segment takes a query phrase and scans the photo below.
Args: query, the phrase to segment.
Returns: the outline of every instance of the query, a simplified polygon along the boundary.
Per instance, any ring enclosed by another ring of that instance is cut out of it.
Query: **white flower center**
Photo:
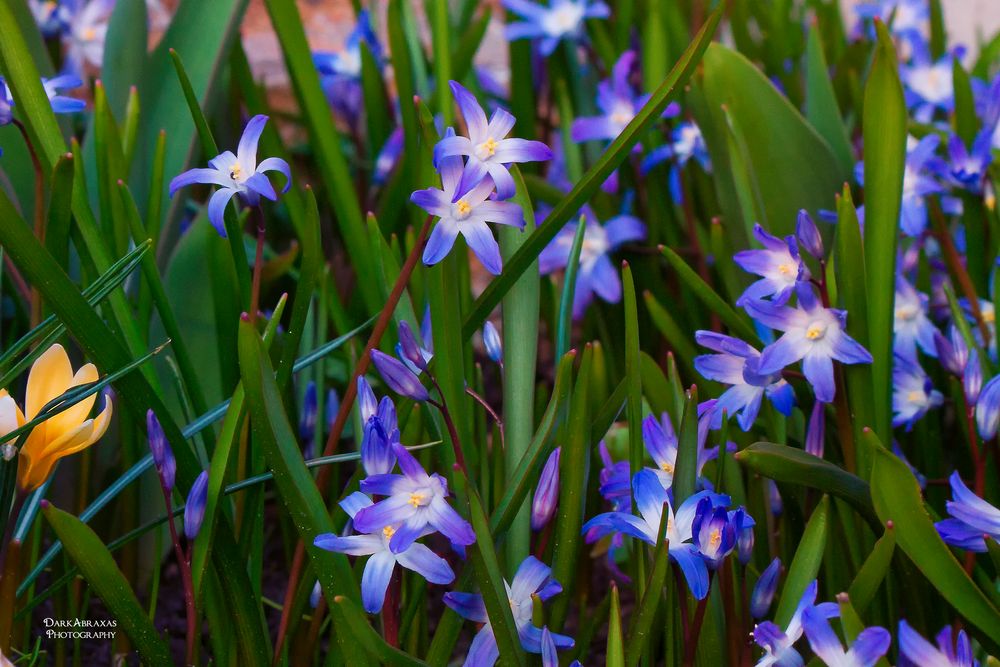
[[[819,321],[814,321],[806,328],[805,337],[811,341],[819,341],[825,336],[827,329],[827,323]]]
[[[630,104],[622,102],[617,104],[610,115],[610,119],[613,125],[620,129],[624,128],[634,117],[634,112]]]
[[[546,14],[543,20],[543,26],[548,34],[558,37],[576,31],[579,27],[584,15],[584,10],[582,6],[572,2],[566,2],[557,7]]]
[[[499,143],[497,140],[492,137],[488,137],[487,139],[476,147],[476,156],[482,160],[486,160],[494,156],[495,156]]]
[[[911,321],[915,319],[919,313],[919,309],[915,306],[911,304],[905,304],[896,308],[895,313],[896,319],[903,321]]]
[[[461,199],[453,204],[452,205],[452,215],[453,219],[461,221],[467,219],[470,215],[473,209],[473,208],[466,199]]]

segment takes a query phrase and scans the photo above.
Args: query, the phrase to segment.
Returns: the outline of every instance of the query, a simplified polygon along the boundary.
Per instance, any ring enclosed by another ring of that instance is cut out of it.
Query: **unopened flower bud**
[[[372,350],[371,359],[386,385],[396,393],[418,401],[427,401],[430,395],[417,376],[405,365],[395,358],[385,354],[378,350]]]
[[[547,460],[540,475],[537,487],[533,498],[531,512],[531,529],[537,531],[547,525],[554,515],[558,500],[559,492],[559,462],[562,448],[558,447],[552,451]]]
[[[777,587],[781,566],[780,558],[775,558],[761,574],[752,592],[750,602],[750,612],[752,617],[757,620],[762,619],[767,613],[773,601]]]
[[[155,466],[163,487],[167,492],[172,491],[175,482],[176,466],[176,461],[162,428],[153,410],[147,410],[147,432],[149,444]]]
[[[203,471],[196,479],[189,492],[184,512],[184,531],[188,540],[194,540],[200,531],[204,519],[207,497],[208,471]]]

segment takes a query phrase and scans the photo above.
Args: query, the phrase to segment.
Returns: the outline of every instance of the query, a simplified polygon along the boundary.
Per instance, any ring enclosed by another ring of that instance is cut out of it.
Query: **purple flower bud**
[[[1000,376],[995,376],[983,387],[976,404],[975,413],[978,430],[980,435],[985,441],[992,440],[996,435],[1000,421]]]
[[[741,507],[730,514],[730,522],[733,526],[736,535],[738,559],[742,565],[746,566],[752,558],[752,554],[755,541],[755,534],[754,532],[755,522],[751,516],[746,512],[745,508]]]
[[[378,404],[372,388],[363,376],[359,376],[357,382],[357,397],[362,423],[367,423],[372,416],[376,413]]]
[[[503,355],[502,342],[499,334],[492,322],[487,321],[482,329],[483,341],[488,355],[491,360],[498,364],[503,364]]]
[[[309,380],[304,393],[301,417],[299,425],[299,434],[300,438],[308,443],[312,441],[315,435],[315,431],[318,407],[317,394],[317,390],[315,382]]]
[[[817,457],[822,458],[824,454],[825,426],[825,403],[817,400],[814,404],[809,420],[805,443],[805,451]]]
[[[776,483],[773,480],[767,479],[769,495],[770,509],[773,516],[778,517],[782,515],[783,511],[783,501],[779,490]]]
[[[803,209],[799,211],[796,227],[796,236],[798,241],[805,250],[816,259],[821,260],[824,258],[824,250],[822,237],[815,223],[812,218],[806,210]]]
[[[314,585],[314,586],[310,594],[309,602],[311,609],[316,609],[322,596],[322,589],[318,580]]]
[[[559,464],[561,452],[561,448],[557,447],[551,453],[546,462],[540,475],[533,499],[531,513],[531,528],[536,531],[540,530],[551,520],[554,515],[558,500],[559,492]]]
[[[963,387],[966,397],[967,402],[970,404],[975,403],[978,399],[982,388],[983,380],[982,366],[979,362],[977,353],[975,349],[969,351],[969,358],[962,376],[963,382]]]
[[[371,359],[386,385],[397,393],[417,401],[425,401],[429,399],[429,394],[416,375],[400,361],[395,358],[385,354],[378,350],[372,350]]]
[[[175,482],[176,462],[161,426],[156,416],[152,410],[147,410],[147,431],[150,449],[162,486],[168,492],[172,491]]]
[[[963,337],[956,327],[951,326],[948,338],[935,329],[934,334],[934,341],[939,360],[944,368],[950,373],[961,378],[968,362],[969,351]]]
[[[397,346],[397,353],[404,362],[409,362],[408,364],[414,372],[427,371],[427,365],[425,357],[413,334],[409,324],[405,321],[401,321],[398,328],[399,343]]]
[[[200,531],[204,517],[207,498],[208,470],[199,475],[190,489],[184,511],[184,531],[188,540],[194,540]]]
[[[779,558],[775,558],[761,574],[752,592],[750,602],[750,612],[752,617],[757,620],[762,619],[767,613],[773,601],[781,568],[781,562]]]

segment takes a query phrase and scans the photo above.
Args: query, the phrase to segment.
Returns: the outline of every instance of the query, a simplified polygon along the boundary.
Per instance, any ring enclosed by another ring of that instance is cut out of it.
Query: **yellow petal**
[[[16,403],[10,396],[4,392],[0,399],[0,436],[6,435],[20,426],[24,424],[24,417]]]
[[[63,434],[75,428],[88,418],[96,399],[96,395],[92,395],[46,420],[47,437],[51,439],[58,438]],[[80,385],[97,381],[99,377],[96,367],[92,364],[86,364],[79,369],[72,379],[67,389]]]
[[[25,413],[28,419],[34,418],[46,403],[65,392],[73,378],[73,373],[70,361],[63,347],[58,344],[54,344],[37,359],[32,366],[27,383],[25,402]]]
[[[19,486],[24,490],[29,491],[39,487],[50,476],[55,465],[60,459],[85,449],[102,437],[109,425],[113,412],[112,402],[107,400],[103,411],[95,420],[87,420],[74,429],[49,442],[36,441],[33,447],[28,447],[32,439],[21,448],[21,461],[18,471]]]

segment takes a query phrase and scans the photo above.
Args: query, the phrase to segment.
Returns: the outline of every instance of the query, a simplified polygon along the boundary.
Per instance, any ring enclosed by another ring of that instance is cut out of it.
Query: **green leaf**
[[[941,538],[924,506],[919,486],[906,464],[897,457],[881,447],[873,447],[874,457],[871,478],[873,502],[879,518],[885,523],[892,522],[898,546],[928,579],[943,597],[968,621],[995,642],[1000,642],[1000,613],[969,577]],[[868,437],[875,437],[869,430]]]
[[[906,151],[907,114],[895,51],[890,35],[881,21],[876,20],[878,39],[874,59],[865,88],[863,121],[865,208],[864,243],[868,306],[869,350],[874,358],[872,369],[873,385],[874,431],[883,439],[891,438],[892,344],[894,308],[896,252]],[[861,477],[867,477],[869,470],[860,466]]]
[[[685,399],[683,414],[680,423],[678,437],[678,449],[672,487],[674,507],[678,507],[695,492],[697,476],[698,444],[698,416],[697,412],[698,400],[696,387],[692,387]]]
[[[731,331],[735,335],[749,342],[759,344],[759,339],[746,316],[740,314],[720,296],[672,249],[662,246],[659,250],[677,273],[682,282],[699,298],[710,311],[716,314],[719,318]]]
[[[720,7],[710,15],[694,40],[666,78],[652,94],[649,100],[585,175],[559,203],[531,237],[505,265],[503,274],[489,285],[475,302],[463,325],[462,334],[465,339],[470,338],[522,274],[529,269],[540,253],[570,218],[577,214],[581,206],[595,194],[607,178],[630,154],[632,146],[640,140],[643,134],[656,121],[678,88],[683,87],[692,73],[713,35],[724,7]],[[535,113],[532,105],[528,113]],[[522,124],[529,119],[521,117]]]
[[[359,593],[345,556],[320,549],[313,544],[317,535],[334,531],[334,526],[314,480],[304,463],[295,433],[288,420],[271,365],[260,338],[249,321],[242,321],[240,325],[239,346],[240,364],[247,405],[255,438],[261,444],[268,467],[273,471],[278,492],[302,539],[328,601],[332,604],[337,595],[349,594],[357,598]]]
[[[112,112],[120,118],[124,115],[131,87],[136,86],[144,79],[143,74],[147,56],[148,42],[147,28],[148,20],[145,0],[120,0],[115,3],[107,29],[101,74],[101,80],[107,92],[108,100]]]
[[[593,351],[592,345],[588,344],[584,351],[579,371],[574,386],[566,432],[566,442],[562,444],[559,467],[560,471],[560,483],[558,509],[554,525],[553,577],[564,586],[563,593],[555,599],[551,608],[550,625],[556,632],[562,628],[575,587],[576,569],[581,550],[579,546],[587,493],[591,458],[590,399],[589,393]]]
[[[889,523],[886,527],[885,532],[877,541],[852,582],[848,591],[851,602],[858,613],[864,613],[875,596],[882,582],[888,574],[894,552],[896,542],[894,524]]]
[[[855,161],[847,130],[842,119],[825,56],[818,26],[814,23],[809,26],[806,50],[806,97],[805,108],[806,118],[825,140],[830,147],[837,161],[840,173],[850,174],[854,167]]]
[[[868,320],[867,283],[864,250],[860,225],[849,187],[845,184],[842,195],[837,201],[838,215],[833,262],[838,297],[842,308],[848,312],[846,331],[863,346],[868,347]],[[844,365],[848,402],[852,417],[853,438],[856,443],[860,442],[861,429],[874,423],[872,376],[871,366],[867,364]],[[863,445],[858,445],[862,448],[858,457],[866,461],[869,455],[863,449]],[[863,464],[862,469],[867,469],[867,464]]]
[[[372,628],[367,619],[364,612],[356,602],[344,596],[337,596],[334,601],[336,607],[340,609],[345,620],[347,628],[350,632],[352,641],[357,641],[379,664],[402,667],[414,667],[427,664],[390,645]]]
[[[744,145],[745,155],[736,157],[746,162],[742,166],[759,192],[758,204],[763,205],[760,222],[777,235],[793,234],[798,210],[805,208],[814,214],[820,209],[829,207],[833,195],[852,173],[840,163],[827,142],[774,86],[743,54],[714,43],[705,53],[703,85],[705,104],[699,119],[712,160],[714,179],[727,226],[731,234],[738,228],[749,229],[756,220],[743,220],[742,226],[736,223],[744,216],[737,194],[734,173],[730,168],[731,153],[724,145],[727,113]]]
[[[43,513],[59,539],[63,542],[70,557],[80,570],[92,590],[99,596],[133,644],[144,662],[153,665],[173,666],[169,649],[139,603],[127,580],[98,536],[77,518],[47,503],[43,503]]]
[[[530,447],[533,431],[540,292],[537,267],[524,274],[505,297],[502,308],[504,361],[503,398],[505,429],[505,458],[508,484],[514,483],[516,467]],[[513,255],[535,231],[535,218],[526,187],[518,169],[511,167],[517,188],[513,201],[524,211],[525,227],[523,232],[514,227],[504,226],[499,230],[499,243],[504,259]],[[530,503],[524,503],[509,532],[507,550],[508,562],[519,563],[530,553]]]
[[[611,586],[611,596],[606,657],[606,667],[625,667],[625,652],[623,642],[622,624],[618,590],[613,580]]]
[[[560,357],[569,349],[572,330],[573,306],[580,256],[582,249],[586,228],[585,220],[581,217],[576,229],[567,262],[562,291],[560,299],[556,337],[556,356]]]
[[[829,528],[829,510],[830,502],[828,496],[824,495],[810,517],[789,568],[776,611],[774,621],[780,627],[787,626],[804,592],[810,583],[817,578],[825,549]]]
[[[625,360],[625,373],[628,390],[626,410],[629,440],[630,477],[642,469],[645,450],[642,434],[642,413],[643,409],[642,380],[640,369],[640,343],[636,293],[630,265],[624,261],[622,271],[624,300]],[[581,220],[580,227],[584,226]]]
[[[845,500],[876,530],[881,530],[881,523],[873,510],[870,487],[865,481],[829,462],[801,450],[784,445],[766,442],[757,442],[733,455],[737,461],[759,474],[781,483],[807,486]]]

